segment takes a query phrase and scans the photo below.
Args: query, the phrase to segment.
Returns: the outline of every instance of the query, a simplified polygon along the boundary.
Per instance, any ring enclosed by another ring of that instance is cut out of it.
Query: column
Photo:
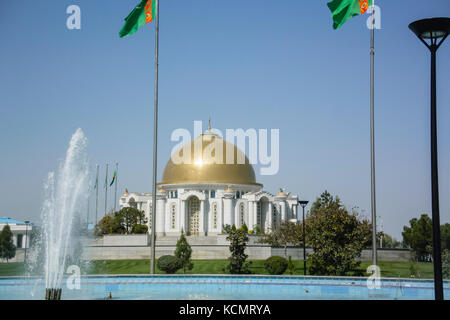
[[[228,196],[225,196],[223,200],[224,206],[223,210],[224,216],[224,225],[228,225],[232,226],[234,222],[234,217],[232,209],[232,204],[233,200],[232,197]]]
[[[254,226],[253,219],[253,208],[254,202],[252,201],[248,201],[247,213],[248,221],[248,228],[249,230],[253,230],[253,224]]]
[[[206,221],[205,204],[205,200],[200,200],[200,204],[199,223],[199,235],[206,235]]]
[[[155,231],[157,235],[165,235],[165,197],[159,197],[157,198],[156,207],[156,214],[155,219],[156,217],[156,222]]]
[[[182,228],[184,232],[186,234],[189,232],[188,227],[188,219],[186,211],[187,203],[187,201],[183,200],[181,200],[180,203],[180,210],[179,219],[180,233]]]
[[[285,201],[280,201],[280,207],[281,221],[285,221],[287,220],[286,211],[286,205]]]
[[[272,202],[268,202],[266,214],[265,228],[265,232],[270,232],[272,228],[273,203]]]

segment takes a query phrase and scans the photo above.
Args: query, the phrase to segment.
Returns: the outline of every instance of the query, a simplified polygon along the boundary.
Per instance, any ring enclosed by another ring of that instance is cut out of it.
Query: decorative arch
[[[206,200],[206,195],[203,193],[199,191],[195,190],[191,190],[184,192],[180,195],[179,196],[180,199],[186,201],[191,197],[193,196],[197,197],[200,201],[202,200]]]
[[[186,233],[191,236],[198,236],[200,231],[200,201],[201,201],[197,196],[193,195],[187,199],[188,217],[188,224],[187,228]]]

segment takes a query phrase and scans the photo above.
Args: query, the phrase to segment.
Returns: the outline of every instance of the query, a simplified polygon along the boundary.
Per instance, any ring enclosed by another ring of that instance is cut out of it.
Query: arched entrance
[[[200,208],[200,200],[195,196],[193,196],[189,198],[188,203],[188,235],[199,235],[199,230]]]
[[[266,219],[268,212],[267,213],[269,206],[269,199],[266,197],[262,197],[257,203],[257,219],[256,224],[260,229],[260,231],[264,232],[265,230],[266,223]]]

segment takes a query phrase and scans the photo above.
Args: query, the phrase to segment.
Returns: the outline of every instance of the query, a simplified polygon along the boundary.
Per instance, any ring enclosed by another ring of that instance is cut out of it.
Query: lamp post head
[[[450,18],[439,17],[441,18],[434,18],[424,19],[413,22],[409,25],[409,29],[416,34],[416,35],[430,50],[432,49],[436,50],[445,39],[450,32]],[[423,39],[429,39],[431,43],[428,43]],[[437,44],[437,40],[442,38],[442,40]]]
[[[305,200],[300,200],[299,203],[303,208],[307,205],[309,201]]]

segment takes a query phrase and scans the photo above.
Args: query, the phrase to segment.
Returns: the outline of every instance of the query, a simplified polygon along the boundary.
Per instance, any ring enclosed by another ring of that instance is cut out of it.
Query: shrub
[[[179,240],[178,240],[176,245],[175,256],[179,261],[184,274],[185,273],[187,268],[187,270],[192,270],[193,268],[193,263],[191,262],[191,258],[192,250],[184,234],[183,229],[182,232]]]
[[[146,225],[138,224],[133,227],[132,232],[134,234],[143,234],[147,233],[148,229],[148,226]]]
[[[244,223],[240,229],[241,230],[247,234],[249,233],[247,225]]]
[[[268,273],[272,275],[278,275],[283,274],[286,270],[288,266],[288,263],[286,259],[282,257],[276,256],[272,256],[265,260],[264,266]]]
[[[159,258],[157,264],[158,268],[163,271],[169,274],[176,273],[176,271],[180,269],[181,268],[181,264],[179,260],[174,256],[168,255],[164,255]]]
[[[287,269],[290,275],[293,275],[295,271],[295,266],[292,260],[292,258],[293,257],[289,256],[287,267]]]

